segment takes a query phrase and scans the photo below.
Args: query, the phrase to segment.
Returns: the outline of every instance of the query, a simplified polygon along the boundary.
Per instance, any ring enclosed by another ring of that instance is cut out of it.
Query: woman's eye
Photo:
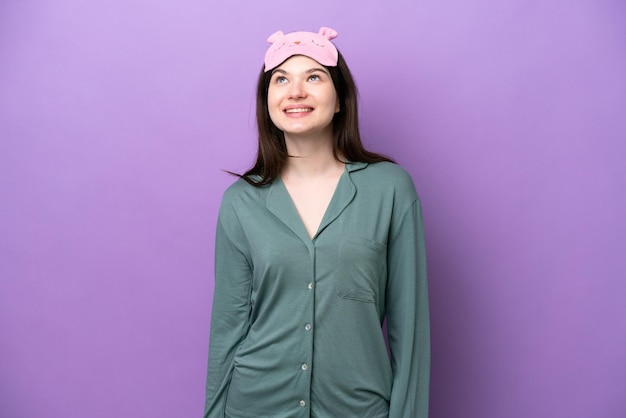
[[[320,80],[320,76],[316,74],[314,74],[309,77],[310,82],[311,81],[318,81]]]
[[[277,76],[279,77],[276,77],[275,82],[279,84],[285,83],[287,81],[286,77],[281,76]]]

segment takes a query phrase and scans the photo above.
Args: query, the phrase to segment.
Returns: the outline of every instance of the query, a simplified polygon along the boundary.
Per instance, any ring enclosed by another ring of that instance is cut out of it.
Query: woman
[[[427,418],[428,412],[430,346],[427,283],[420,203],[409,175],[387,158],[363,149],[358,130],[356,87],[344,59],[330,40],[338,35],[332,29],[323,28],[318,32],[275,33],[268,40],[272,45],[267,52],[257,91],[258,154],[256,164],[224,193],[216,232],[215,285],[211,327],[205,417],[221,417]],[[386,317],[389,355],[381,326]]]

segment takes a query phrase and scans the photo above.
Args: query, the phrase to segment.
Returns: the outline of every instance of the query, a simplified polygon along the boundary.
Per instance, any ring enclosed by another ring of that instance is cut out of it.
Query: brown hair
[[[335,158],[339,161],[339,155],[343,155],[348,162],[361,162],[372,163],[385,161],[394,162],[389,157],[366,150],[362,143],[359,130],[357,98],[358,94],[356,85],[343,56],[339,53],[337,67],[326,67],[330,74],[340,102],[340,111],[335,114],[333,121],[334,144],[333,151]],[[271,121],[267,102],[269,86],[272,74],[271,70],[266,72],[262,68],[258,81],[256,99],[256,116],[258,131],[258,148],[256,162],[250,169],[240,176],[249,183],[255,186],[262,186],[270,183],[280,174],[288,156],[283,132],[278,129]]]

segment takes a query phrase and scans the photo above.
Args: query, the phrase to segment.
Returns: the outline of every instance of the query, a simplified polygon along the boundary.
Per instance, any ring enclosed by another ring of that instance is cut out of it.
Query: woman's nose
[[[301,98],[306,96],[306,91],[304,87],[301,82],[297,81],[295,81],[290,84],[289,89],[289,97],[292,98]]]

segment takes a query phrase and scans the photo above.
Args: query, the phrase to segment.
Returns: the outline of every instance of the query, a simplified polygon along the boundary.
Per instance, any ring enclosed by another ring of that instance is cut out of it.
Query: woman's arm
[[[388,243],[388,278],[386,300],[388,338],[394,379],[391,393],[389,418],[428,418],[430,368],[430,332],[428,290],[422,216],[419,200],[415,200],[401,218],[399,224],[395,225]]]
[[[249,263],[244,254],[235,243],[241,244],[244,238],[238,223],[232,211],[221,211],[216,232],[215,255],[215,286],[213,298],[206,394],[204,418],[224,418],[226,399],[233,368],[234,356],[237,348],[246,336],[249,326],[251,283],[251,271]]]

